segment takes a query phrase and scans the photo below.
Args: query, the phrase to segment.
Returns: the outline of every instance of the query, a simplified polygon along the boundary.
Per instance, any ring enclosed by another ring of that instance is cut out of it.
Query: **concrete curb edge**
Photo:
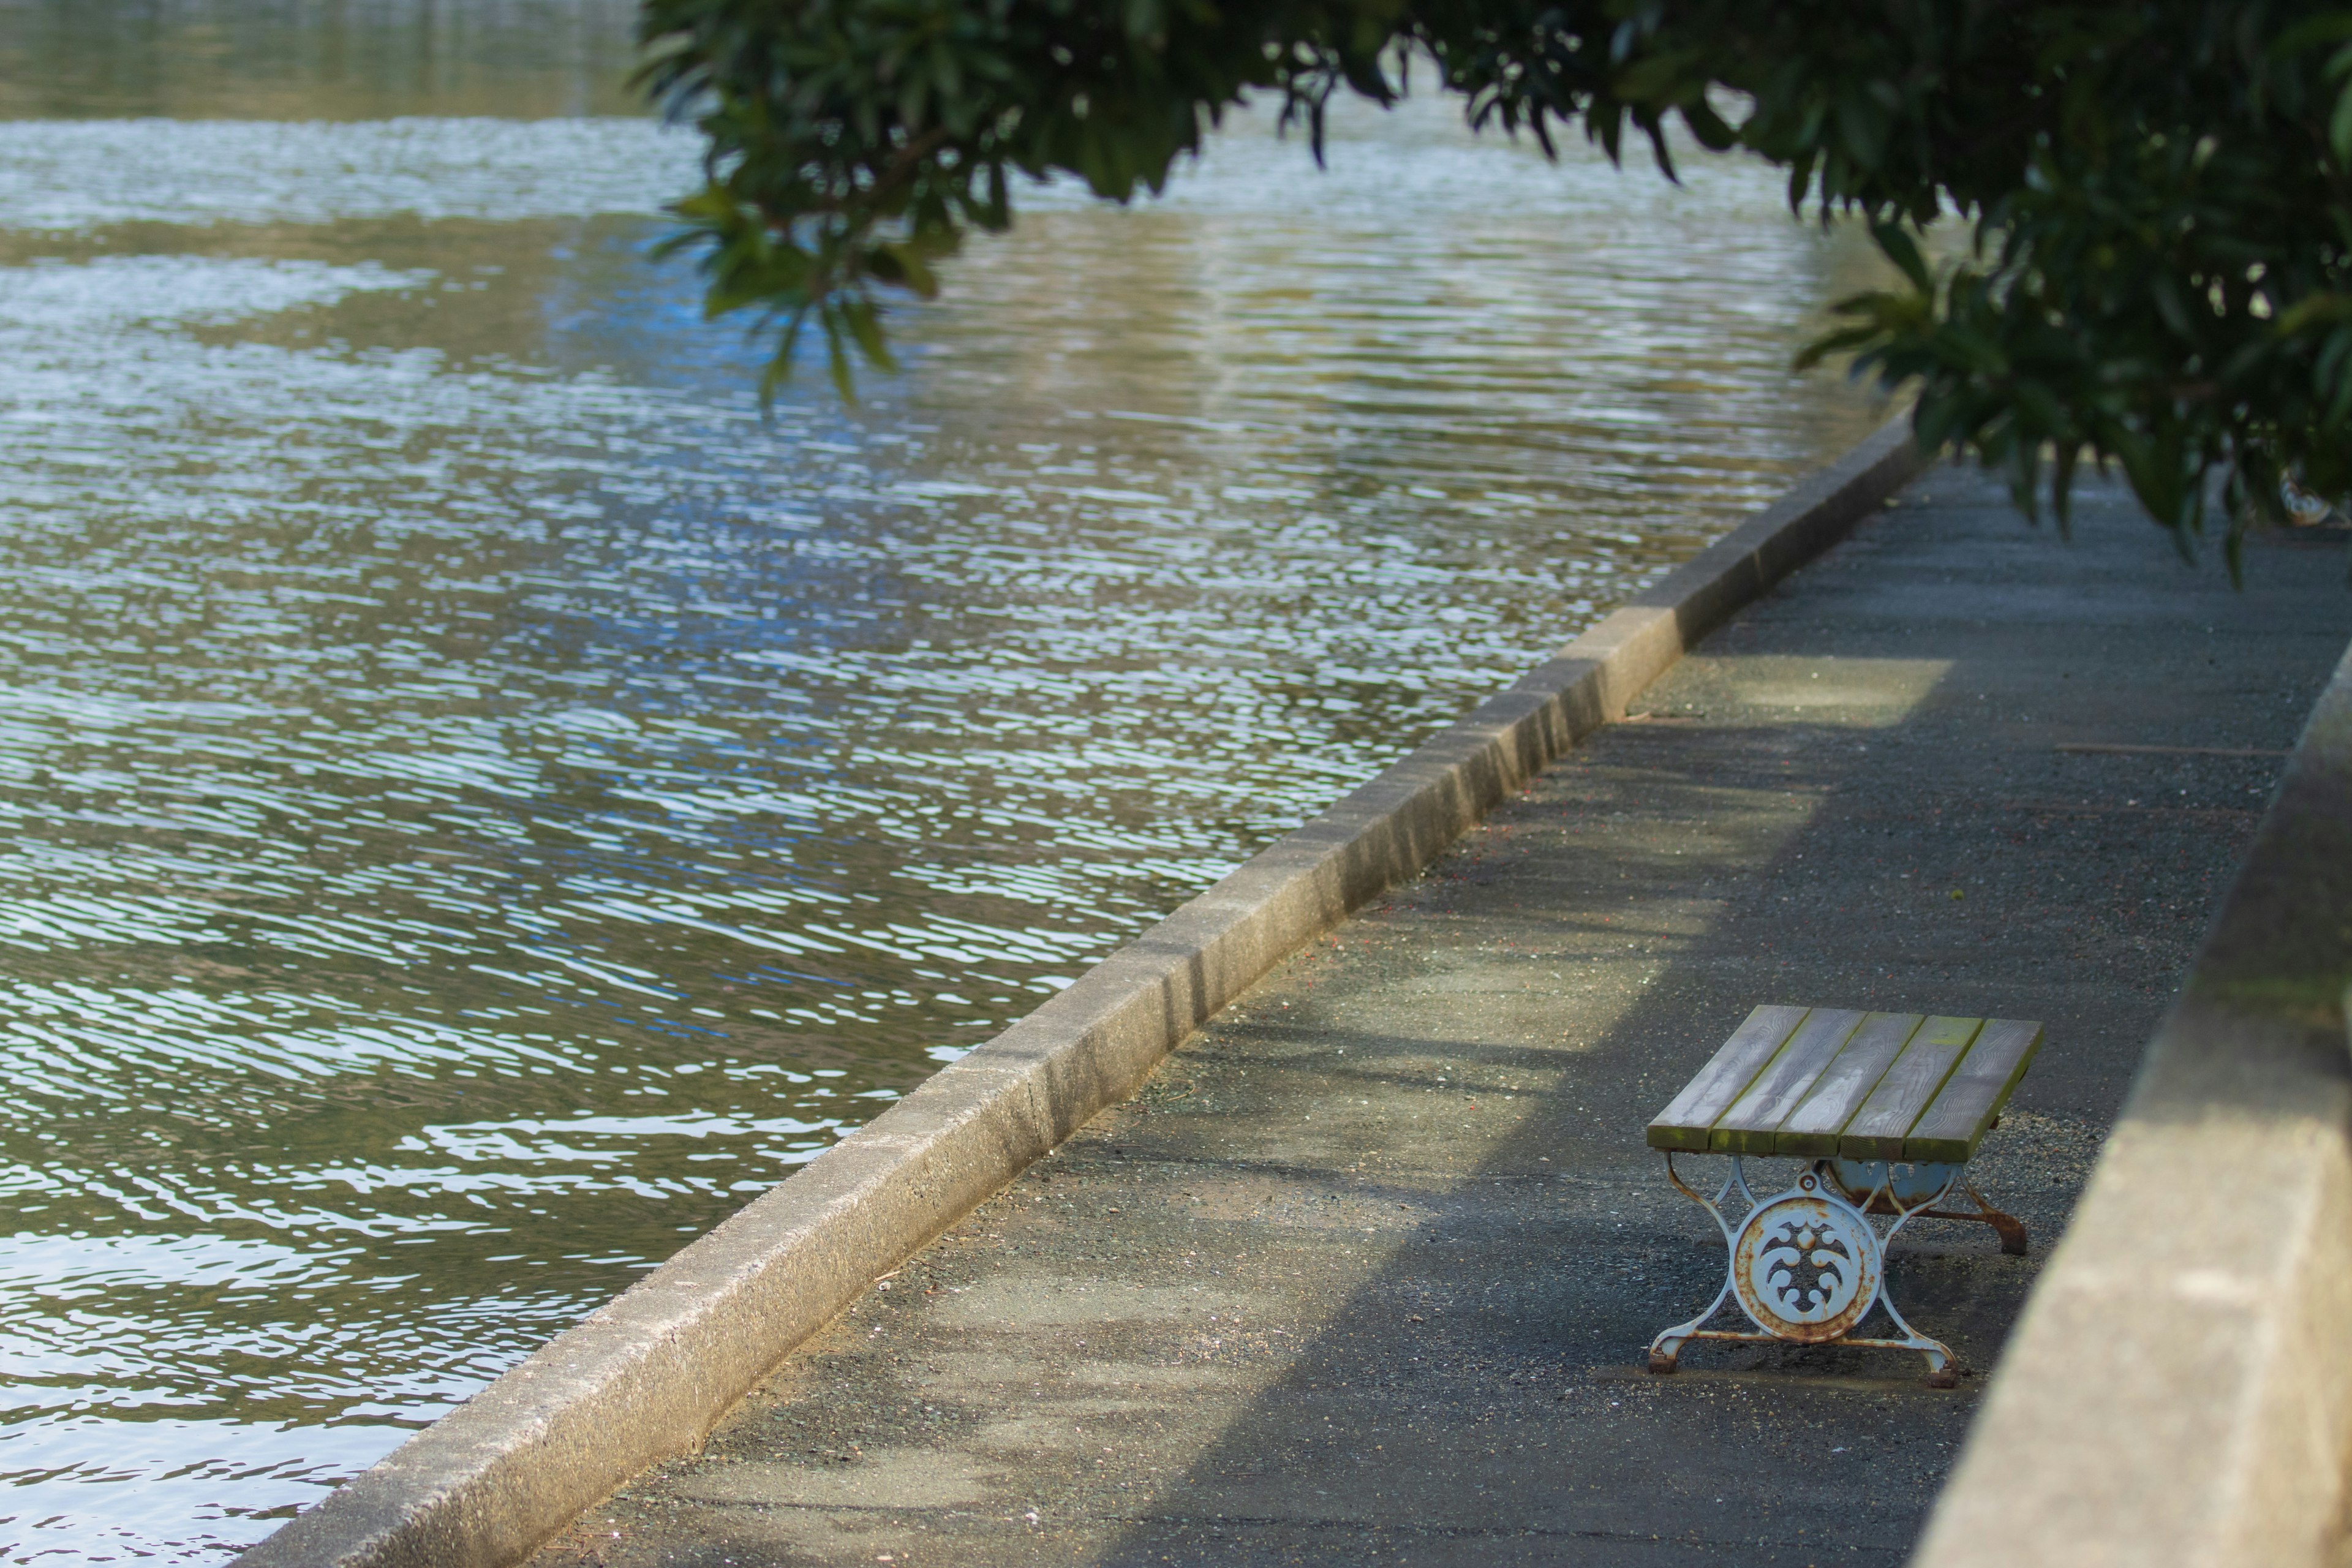
[[[647,1465],[695,1447],[731,1405],[865,1289],[1109,1105],[1128,1097],[1182,1039],[1290,953],[1374,894],[1417,872],[1519,784],[1609,719],[1708,631],[1839,539],[1925,467],[1904,416],[1796,487],[1496,696],[1252,859],[985,1045],[950,1067],[236,1560],[237,1568],[506,1568]]]
[[[2065,1236],[2042,1269],[1913,1561],[1914,1568],[2219,1568],[2225,1564],[2337,1564],[2352,1495],[2352,1073],[2343,1019],[2352,949],[2352,653],[2319,699],[2176,1004],[2156,1033]]]

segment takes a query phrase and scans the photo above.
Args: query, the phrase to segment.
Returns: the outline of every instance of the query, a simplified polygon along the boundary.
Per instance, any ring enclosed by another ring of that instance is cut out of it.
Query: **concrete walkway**
[[[2303,716],[2352,633],[2341,537],[2253,546],[2242,595],[2212,565],[2189,572],[2121,498],[2086,504],[2072,547],[2026,529],[1983,479],[1942,468],[1669,673],[1635,721],[1604,730],[1417,881],[1281,970],[1179,1051],[1139,1099],[1107,1115],[877,1289],[740,1405],[700,1456],[646,1476],[545,1550],[538,1568],[667,1563],[1895,1563],[1905,1556],[1969,1420],[1981,1382],[1930,1392],[1913,1356],[1696,1346],[1672,1379],[1638,1370],[1648,1337],[1706,1302],[1722,1277],[1721,1242],[1643,1145],[1643,1125],[1756,1001],[2040,1017],[2049,1044],[1978,1165],[1990,1191],[2033,1227],[2033,1256],[2006,1258],[1984,1229],[1926,1222],[1895,1249],[1892,1287],[1916,1323],[1989,1368],[2260,810]],[[2078,752],[2080,742],[2254,751]]]

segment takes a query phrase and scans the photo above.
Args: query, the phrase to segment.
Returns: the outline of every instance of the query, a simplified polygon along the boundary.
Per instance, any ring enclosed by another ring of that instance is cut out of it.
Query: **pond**
[[[1876,421],[1852,387],[1785,369],[1827,302],[1869,278],[1862,247],[1791,223],[1768,171],[1700,162],[1685,184],[1468,136],[1444,103],[1340,115],[1327,172],[1261,115],[1241,115],[1162,200],[1123,211],[1042,189],[1014,235],[971,247],[939,301],[895,313],[905,367],[840,405],[813,365],[763,418],[752,395],[760,347],[701,318],[690,266],[647,259],[698,149],[642,116],[625,86],[630,12],[618,4],[0,0],[0,1173],[7,1207],[0,1561],[215,1560],[254,1539],[1604,612]]]

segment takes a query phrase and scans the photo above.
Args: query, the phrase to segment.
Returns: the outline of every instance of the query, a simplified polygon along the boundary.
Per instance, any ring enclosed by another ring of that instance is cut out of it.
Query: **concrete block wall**
[[[2298,1568],[2342,1562],[2352,1444],[2352,1055],[2346,1047],[2346,983],[2352,978],[2352,655],[2347,655],[2315,708],[2179,1002],[2158,1030],[2064,1240],[2045,1267],[1914,1560],[1915,1568]]]

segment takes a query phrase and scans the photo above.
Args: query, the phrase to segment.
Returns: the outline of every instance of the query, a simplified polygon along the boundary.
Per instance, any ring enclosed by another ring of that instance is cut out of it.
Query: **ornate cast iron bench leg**
[[[1705,1312],[1661,1332],[1650,1345],[1647,1368],[1659,1375],[1675,1371],[1682,1348],[1692,1340],[1808,1343],[1838,1341],[1851,1345],[1917,1351],[1927,1360],[1929,1386],[1949,1388],[1958,1384],[1957,1360],[1948,1346],[1912,1329],[1885,1291],[1885,1247],[1912,1217],[1930,1212],[1963,1180],[1963,1167],[1905,1167],[1902,1177],[1884,1164],[1841,1172],[1833,1161],[1814,1161],[1789,1191],[1759,1200],[1747,1184],[1742,1157],[1733,1156],[1732,1171],[1712,1200],[1685,1183],[1667,1154],[1668,1175],[1675,1187],[1707,1209],[1722,1234],[1729,1255],[1725,1283]],[[1850,1335],[1875,1304],[1885,1311],[1900,1338],[1862,1338]],[[1755,1330],[1710,1329],[1704,1326],[1735,1298]],[[1844,1175],[1876,1179],[1859,1200],[1849,1195]],[[1896,1218],[1882,1237],[1865,1216],[1872,1212],[1893,1214]],[[1736,1189],[1748,1207],[1735,1224],[1723,1206]]]
[[[1873,1215],[1897,1215],[1903,1212],[1896,1205],[1928,1186],[1965,1194],[1975,1206],[1972,1212],[1938,1206],[1919,1210],[1920,1216],[1982,1223],[1996,1230],[2003,1254],[2024,1257],[2028,1252],[2028,1231],[2023,1222],[1992,1205],[1966,1174],[1966,1167],[1932,1164],[1900,1164],[1891,1167],[1880,1163],[1840,1160],[1832,1163],[1832,1175],[1847,1199]],[[1894,1189],[1890,1197],[1879,1195],[1875,1188],[1884,1178]],[[1943,1182],[1942,1173],[1958,1173],[1957,1181]]]

